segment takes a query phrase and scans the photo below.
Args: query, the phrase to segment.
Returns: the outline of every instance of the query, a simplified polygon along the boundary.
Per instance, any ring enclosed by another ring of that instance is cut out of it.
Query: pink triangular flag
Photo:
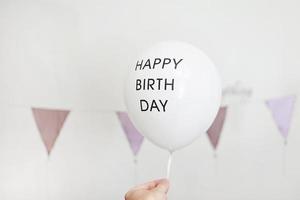
[[[295,99],[296,101],[296,96],[292,95],[293,96],[289,96],[267,100],[266,103],[267,107],[271,110],[273,118],[281,134],[284,138],[286,140],[288,135],[294,107]]]
[[[42,109],[40,108],[32,108],[33,115],[42,139],[46,147],[49,156],[51,152],[51,151],[60,132],[69,113],[69,111],[65,110]]]
[[[144,138],[134,126],[130,119],[129,118],[128,114],[125,112],[117,112],[118,117],[124,132],[127,138],[130,145],[132,151],[134,155],[137,155],[141,147]]]
[[[226,116],[227,111],[227,107],[221,107],[219,110],[217,115],[213,123],[209,129],[208,128],[207,134],[209,138],[210,142],[214,149],[216,149],[218,145],[220,137],[222,131]]]

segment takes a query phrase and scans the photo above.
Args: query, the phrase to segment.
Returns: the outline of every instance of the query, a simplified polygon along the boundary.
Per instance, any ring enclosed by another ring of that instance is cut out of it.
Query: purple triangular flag
[[[227,107],[221,107],[219,110],[217,115],[213,123],[209,129],[208,128],[207,134],[211,144],[212,145],[214,149],[216,149],[218,145],[220,137],[222,131],[226,116],[227,111]]]
[[[49,155],[50,155],[51,152],[53,148],[57,138],[60,133],[60,132],[69,113],[69,111],[63,110],[42,109],[40,108],[32,108],[33,115],[38,129],[40,133],[42,139]]]
[[[134,126],[130,119],[129,118],[128,114],[125,112],[117,112],[118,117],[124,132],[127,138],[130,145],[132,151],[134,155],[137,155],[141,147],[144,138]]]
[[[273,118],[281,134],[284,138],[286,140],[288,136],[293,111],[294,107],[295,99],[296,101],[296,96],[292,95],[290,96],[289,96],[267,100],[266,103],[267,107],[271,110]]]

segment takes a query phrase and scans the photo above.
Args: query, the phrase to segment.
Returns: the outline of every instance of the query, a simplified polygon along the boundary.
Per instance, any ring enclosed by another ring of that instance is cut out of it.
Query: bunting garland
[[[213,123],[209,129],[208,128],[207,134],[211,144],[214,149],[215,150],[216,150],[219,142],[220,136],[222,131],[226,116],[227,112],[227,107],[221,107],[219,110],[217,115]]]
[[[273,118],[280,133],[284,139],[284,143],[282,151],[282,174],[284,175],[286,174],[286,170],[287,154],[286,156],[287,142],[288,136],[293,113],[296,96],[292,95],[291,96],[287,96],[268,100],[266,101],[266,105],[270,110]]]
[[[61,110],[46,108],[41,108],[31,107],[33,115],[36,125],[46,149],[49,157],[51,153],[58,137],[70,112],[69,110]],[[276,125],[286,144],[293,115],[296,99],[296,95],[292,95],[266,100],[265,103],[267,107],[270,111]],[[116,112],[119,121],[121,125],[123,131],[127,139],[132,152],[134,156],[135,164],[137,161],[136,159],[144,140],[144,138],[134,126],[126,112]],[[218,147],[220,139],[226,118],[228,110],[228,106],[224,106],[219,109],[217,116],[214,121],[210,127],[207,131],[207,135],[211,145],[215,152],[215,158],[216,156],[216,151]]]
[[[131,148],[132,152],[134,156],[134,172],[133,170],[134,178],[134,182],[132,183],[137,184],[138,182],[138,164],[137,155],[139,152],[143,142],[144,138],[135,127],[131,121],[127,113],[125,112],[117,112],[117,115],[128,141]]]
[[[48,109],[36,108],[32,108],[33,115],[38,129],[45,146],[47,150],[48,155],[50,155],[58,136],[59,136],[60,132],[69,113],[69,111],[67,110],[58,110]]]
[[[267,106],[270,110],[272,114],[274,120],[279,130],[285,141],[286,143],[288,135],[292,117],[293,112],[294,108],[294,104],[296,99],[296,96],[292,95],[290,96],[289,96],[278,98],[267,100],[266,103]]]
[[[134,126],[126,112],[117,112],[118,117],[121,124],[124,132],[130,145],[132,151],[135,157],[137,155],[140,149],[143,142],[144,138]]]

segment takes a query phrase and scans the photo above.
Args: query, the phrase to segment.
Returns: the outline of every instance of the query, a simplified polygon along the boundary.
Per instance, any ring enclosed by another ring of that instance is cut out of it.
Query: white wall
[[[299,102],[297,102],[286,151],[286,169],[283,173],[283,141],[263,101],[268,98],[294,93],[299,94],[300,37],[299,14],[300,2],[295,0],[279,1],[264,0],[240,1],[236,0],[170,1],[98,1],[94,0],[80,1],[46,1],[9,1],[1,0],[0,5],[0,138],[0,200],[29,199],[61,200],[72,199],[121,199],[128,188],[134,184],[134,170],[133,159],[129,146],[113,111],[125,109],[122,97],[122,85],[127,68],[136,55],[155,42],[168,39],[176,39],[189,42],[204,50],[214,61],[221,72],[224,88],[239,80],[253,88],[253,95],[247,104],[230,104],[227,120],[220,142],[217,162],[213,157],[213,152],[207,139],[204,134],[192,145],[175,154],[172,169],[170,199],[244,200],[279,199],[299,200],[300,168],[300,160],[298,153],[300,149]],[[36,106],[72,109],[49,160],[30,112],[30,106]],[[167,153],[145,141],[138,158],[138,182],[165,176]]]

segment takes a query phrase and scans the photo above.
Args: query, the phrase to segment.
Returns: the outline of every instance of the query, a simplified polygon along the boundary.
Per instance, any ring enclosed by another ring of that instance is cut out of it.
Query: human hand
[[[125,200],[167,200],[167,194],[169,187],[169,181],[166,179],[159,179],[161,180],[156,180],[137,186],[128,191],[125,196]]]

